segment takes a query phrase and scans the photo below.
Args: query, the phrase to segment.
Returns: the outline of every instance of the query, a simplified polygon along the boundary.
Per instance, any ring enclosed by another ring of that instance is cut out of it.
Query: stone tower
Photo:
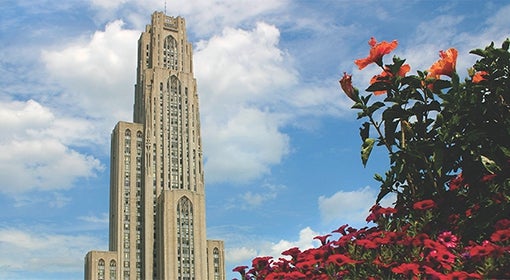
[[[205,196],[199,109],[196,81],[193,74],[192,45],[187,41],[185,21],[182,17],[169,17],[159,11],[152,14],[151,24],[147,25],[138,42],[138,54],[137,77],[135,88],[134,117],[133,123],[119,122],[112,133],[111,156],[109,251],[90,251],[85,258],[85,279],[123,279],[196,280],[206,279],[225,280],[224,249],[223,240],[206,240]]]

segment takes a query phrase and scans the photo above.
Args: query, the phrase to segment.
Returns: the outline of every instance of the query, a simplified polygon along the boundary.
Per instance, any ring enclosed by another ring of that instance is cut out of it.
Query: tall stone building
[[[206,239],[205,193],[197,86],[193,73],[192,46],[187,40],[184,18],[170,17],[159,11],[152,14],[152,21],[141,35],[138,44],[137,80],[135,87],[134,122],[119,122],[112,132],[111,149],[109,251],[89,251],[85,258],[85,280],[149,279],[170,280],[225,280],[224,249],[223,241]]]

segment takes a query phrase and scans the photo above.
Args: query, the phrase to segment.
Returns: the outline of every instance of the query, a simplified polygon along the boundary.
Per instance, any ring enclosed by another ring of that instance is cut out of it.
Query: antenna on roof
[[[164,13],[166,16],[166,0],[164,2]]]

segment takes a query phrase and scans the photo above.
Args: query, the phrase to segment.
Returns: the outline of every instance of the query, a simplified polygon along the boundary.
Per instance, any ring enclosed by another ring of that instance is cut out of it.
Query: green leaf
[[[389,120],[385,120],[384,123],[384,134],[386,143],[390,145],[393,145],[395,141],[395,133],[398,122],[397,121]]]
[[[452,85],[451,81],[443,80],[437,79],[439,80],[434,81],[434,86],[433,84],[434,90],[439,91],[446,88],[450,88]]]
[[[362,144],[361,155],[362,162],[364,166],[365,167],[375,143],[375,139],[371,138],[366,138]]]
[[[377,174],[374,174],[374,178],[375,180],[380,182],[384,182],[384,181],[383,177],[379,174],[375,173]]]
[[[364,109],[365,107],[365,105],[360,102],[357,102],[350,108],[355,109]]]
[[[478,55],[482,57],[485,57],[486,56],[486,52],[484,50],[480,49],[474,49],[476,50],[471,50],[470,53],[473,54]]]
[[[496,172],[501,171],[501,169],[496,163],[496,162],[490,159],[485,156],[481,155],[481,161],[487,171],[491,173],[491,174],[495,174]]]
[[[507,157],[510,157],[510,149],[506,147],[502,146],[499,147],[499,148],[503,154]]]
[[[508,51],[510,44],[510,40],[508,37],[502,44],[502,49],[506,51]]]
[[[365,122],[360,129],[360,136],[363,143],[369,136],[370,125],[369,122]]]
[[[387,82],[376,82],[372,84],[365,90],[369,92],[381,91],[386,90],[390,88],[390,84]]]
[[[418,76],[412,75],[408,76],[406,76],[401,79],[401,83],[404,84],[408,85],[414,88],[419,88],[421,85],[421,81]]]

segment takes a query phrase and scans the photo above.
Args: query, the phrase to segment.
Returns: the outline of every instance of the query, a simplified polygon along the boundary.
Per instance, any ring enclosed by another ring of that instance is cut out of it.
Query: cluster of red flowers
[[[510,278],[510,270],[504,267],[510,258],[510,219],[501,219],[495,226],[491,238],[480,243],[471,242],[467,245],[462,245],[456,235],[449,230],[429,235],[412,223],[405,224],[399,231],[389,231],[376,227],[357,229],[344,225],[335,230],[330,234],[316,237],[322,244],[318,247],[302,251],[295,247],[282,252],[285,257],[274,259],[270,257],[258,257],[253,260],[251,270],[246,266],[237,267],[233,270],[241,274],[242,279],[318,279],[481,279],[487,276],[480,273],[488,269],[483,264],[490,264],[497,273],[497,277]],[[398,211],[393,208],[374,206],[369,217],[379,216],[389,220]],[[433,214],[435,203],[429,199],[415,203],[416,214]],[[331,238],[336,234],[339,238]]]
[[[482,155],[482,164],[485,168],[480,171],[460,173],[455,177],[452,172],[463,171],[463,167],[450,171],[444,181],[429,191],[416,194],[420,184],[410,191],[408,197],[401,193],[394,207],[373,206],[366,221],[373,222],[376,226],[357,229],[344,225],[327,235],[314,237],[320,242],[320,246],[302,251],[298,248],[291,248],[283,252],[281,258],[258,257],[253,260],[251,268],[244,266],[236,267],[233,271],[240,273],[242,280],[283,279],[441,279],[510,279],[510,186],[510,150],[505,139],[497,151],[500,164]],[[447,76],[458,82],[456,71],[457,50],[453,48],[440,52],[440,59],[424,72],[419,72],[419,76],[406,76],[411,67],[396,57],[392,65],[383,65],[383,56],[390,53],[398,46],[398,41],[378,42],[372,37],[369,42],[370,52],[367,57],[354,61],[360,70],[375,62],[382,69],[382,73],[373,77],[367,90],[376,95],[388,93],[384,101],[393,104],[402,92],[399,88],[400,82],[409,86],[407,93],[416,95],[419,90],[430,95],[445,88],[445,81],[441,81],[441,76]],[[359,92],[352,84],[352,75],[345,73],[340,81],[341,87],[348,97],[356,103],[353,108],[362,109],[361,116],[372,117],[373,111],[385,105],[381,101],[368,106],[369,97],[359,96]],[[472,70],[470,86],[482,88],[495,80],[494,72]],[[481,92],[488,98],[490,94],[508,94],[507,84],[503,83],[493,92],[486,88]],[[508,79],[508,60],[501,59],[502,75],[499,79]],[[509,108],[506,102],[496,114],[501,114]],[[506,40],[503,46],[504,52],[508,51],[510,40]],[[415,107],[421,110],[428,105],[423,99],[415,98],[426,105]],[[495,99],[494,104],[505,101],[502,95]],[[400,125],[404,126],[409,120],[402,118]],[[392,124],[393,118],[387,118],[385,124]],[[381,137],[380,126],[373,122]],[[389,115],[403,111],[390,111]],[[465,170],[479,170],[472,167]],[[503,117],[496,122],[504,122]],[[405,141],[399,142],[403,148]]]
[[[370,82],[371,85],[377,82],[385,82],[394,76],[399,77],[405,77],[410,70],[411,69],[409,64],[404,64],[400,66],[400,69],[392,72],[388,67],[384,66],[382,60],[384,55],[388,54],[398,47],[398,43],[396,40],[389,42],[384,41],[377,43],[376,39],[372,37],[369,41],[370,48],[371,47],[369,55],[365,58],[355,60],[355,63],[360,70],[373,63],[375,63],[383,69],[382,73],[373,77]],[[433,64],[428,70],[428,78],[433,79],[439,79],[441,75],[450,76],[450,77],[455,73],[458,50],[451,48],[445,51],[440,51],[439,55],[440,59]],[[357,89],[352,86],[352,75],[345,73],[339,81],[342,89],[350,99],[356,102],[358,102]],[[484,80],[486,75],[489,74],[485,71],[479,71],[474,74],[472,78],[472,83],[478,83]],[[380,95],[387,92],[384,90],[373,91],[375,95]],[[427,87],[432,88],[432,83]]]

